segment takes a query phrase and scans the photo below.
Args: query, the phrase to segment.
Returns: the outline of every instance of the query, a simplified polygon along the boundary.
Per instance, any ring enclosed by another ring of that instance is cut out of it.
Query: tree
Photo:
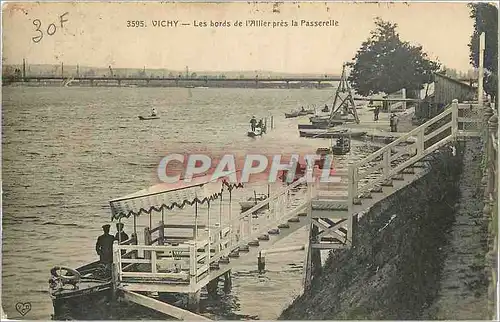
[[[493,5],[486,3],[471,3],[467,5],[471,11],[470,17],[474,20],[474,30],[469,44],[470,54],[470,62],[475,68],[479,67],[479,36],[483,31],[485,34],[485,40],[484,63],[485,70],[484,89],[490,95],[495,98],[498,96],[498,15],[498,9]]]
[[[366,96],[382,92],[389,94],[404,88],[408,91],[419,90],[423,88],[423,84],[431,81],[432,73],[439,69],[439,63],[429,60],[426,53],[422,51],[422,46],[414,46],[407,42],[401,41],[396,30],[397,24],[384,21],[377,17],[375,20],[376,29],[370,32],[370,37],[363,43],[353,59],[353,62],[347,64],[352,68],[348,80],[359,94]]]

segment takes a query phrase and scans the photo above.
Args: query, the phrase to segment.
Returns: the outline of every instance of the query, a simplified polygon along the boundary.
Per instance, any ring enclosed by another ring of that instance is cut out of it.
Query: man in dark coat
[[[115,237],[109,234],[110,226],[111,225],[107,224],[102,226],[104,234],[98,237],[96,245],[96,251],[100,258],[100,262],[107,265],[113,262],[113,244]]]
[[[124,225],[123,223],[118,223],[116,224],[117,232],[115,235],[115,240],[121,242],[127,241],[129,238],[129,236],[123,231]]]

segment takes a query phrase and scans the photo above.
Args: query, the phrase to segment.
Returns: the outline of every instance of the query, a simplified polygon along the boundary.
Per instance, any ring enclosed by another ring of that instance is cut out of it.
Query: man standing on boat
[[[157,116],[157,113],[155,108],[153,106],[151,116],[153,117]]]
[[[96,245],[96,251],[100,258],[100,263],[107,265],[112,263],[113,259],[113,244],[115,237],[109,234],[110,228],[110,224],[102,225],[102,227],[104,234],[98,237]]]
[[[124,225],[123,223],[118,223],[116,224],[117,232],[115,235],[115,240],[119,242],[120,243],[128,240],[129,238],[129,236],[123,231]]]
[[[252,116],[251,121],[250,119],[251,128],[252,132],[254,132],[256,128],[257,121],[255,117],[256,116]]]

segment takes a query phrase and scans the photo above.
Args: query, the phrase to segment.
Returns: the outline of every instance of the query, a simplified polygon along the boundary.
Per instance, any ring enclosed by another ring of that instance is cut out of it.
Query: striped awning
[[[203,204],[219,198],[223,190],[230,190],[244,186],[241,184],[230,184],[224,181],[220,182],[220,189],[214,190],[207,189],[209,184],[214,184],[218,181],[210,176],[204,176],[202,177],[194,178],[188,183],[181,180],[177,183],[172,184],[166,183],[161,183],[125,196],[109,201],[112,215],[112,220],[117,220],[124,217],[128,219],[131,215],[138,216],[143,213],[148,214],[154,211],[159,212],[163,210],[170,210],[174,208],[183,208],[186,206],[191,206],[196,203]]]

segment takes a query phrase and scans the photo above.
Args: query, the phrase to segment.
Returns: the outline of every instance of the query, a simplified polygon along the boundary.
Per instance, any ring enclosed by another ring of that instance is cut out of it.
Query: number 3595
[[[146,27],[146,25],[144,21],[129,21],[131,20],[127,21],[127,27]]]

